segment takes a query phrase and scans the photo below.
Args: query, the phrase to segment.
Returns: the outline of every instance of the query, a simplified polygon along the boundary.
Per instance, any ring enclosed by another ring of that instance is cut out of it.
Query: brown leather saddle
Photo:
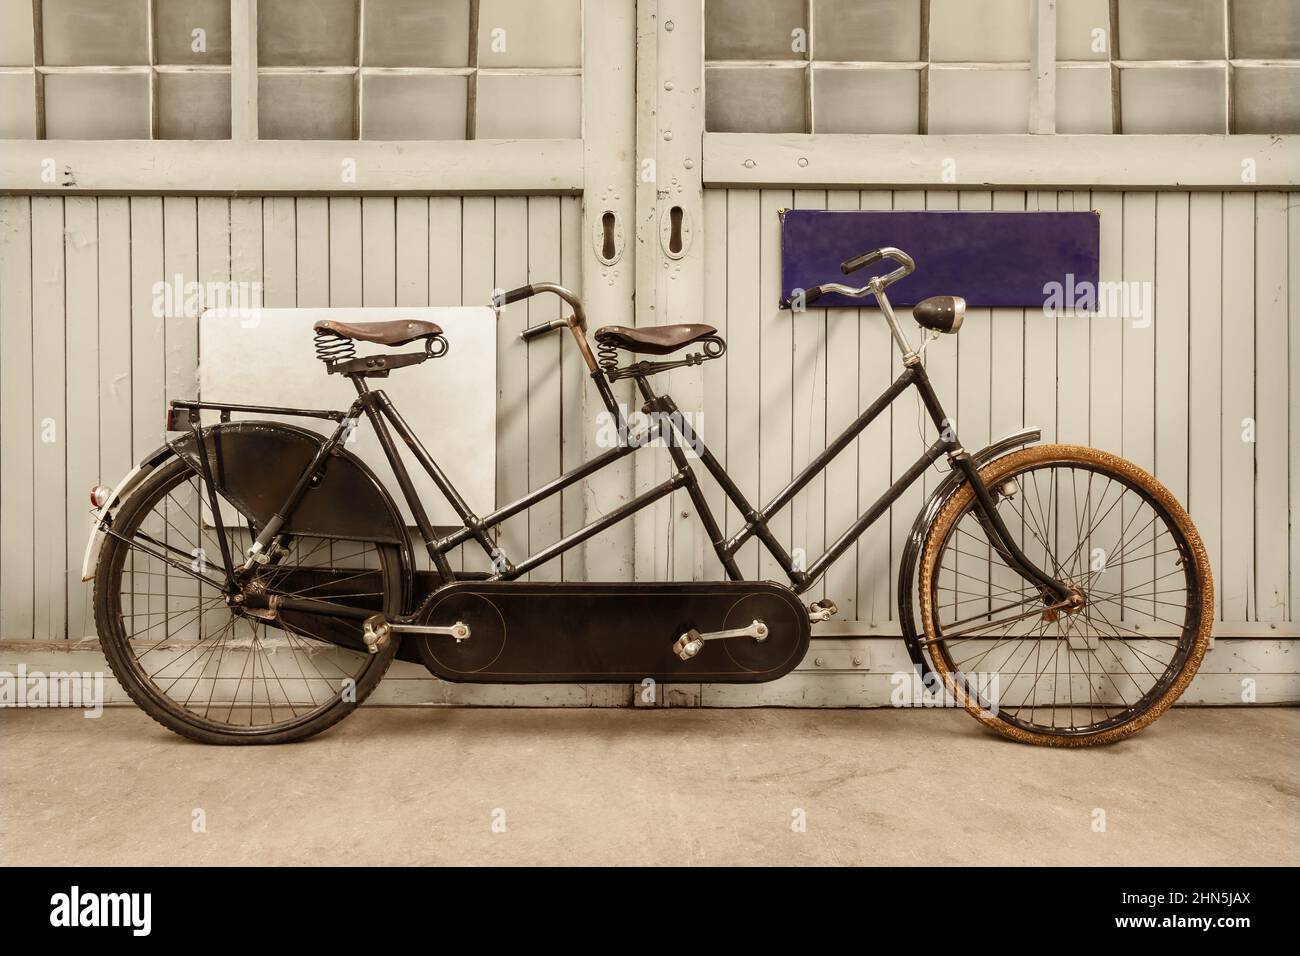
[[[633,352],[660,355],[669,354],[698,341],[716,335],[717,331],[714,327],[703,324],[674,324],[639,328],[612,326],[601,327],[595,331],[595,337],[598,342]]]
[[[345,323],[332,320],[320,320],[314,324],[313,330],[317,332],[327,332],[347,339],[363,341],[389,346],[401,346],[420,339],[428,339],[442,335],[442,328],[433,322],[420,320],[400,320],[358,323]]]

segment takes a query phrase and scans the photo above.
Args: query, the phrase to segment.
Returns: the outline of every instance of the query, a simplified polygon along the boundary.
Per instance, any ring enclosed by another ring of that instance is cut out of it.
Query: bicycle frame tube
[[[1064,600],[1069,591],[1026,557],[998,515],[994,501],[971,460],[958,441],[917,355],[907,354],[899,377],[765,505],[754,507],[700,437],[684,423],[682,414],[669,395],[657,396],[644,375],[634,377],[652,422],[635,436],[630,434],[621,410],[603,388],[600,395],[618,422],[619,445],[564,473],[530,493],[481,517],[475,514],[382,390],[370,391],[362,376],[351,376],[359,396],[349,413],[334,413],[340,426],[321,449],[323,455],[344,438],[350,421],[363,411],[374,428],[436,570],[445,582],[456,578],[447,559],[448,552],[470,540],[476,541],[494,565],[488,580],[513,580],[681,488],[687,492],[729,580],[744,580],[734,556],[751,537],[757,537],[786,573],[796,593],[804,593],[937,460],[946,455],[974,487],[977,511],[1000,540],[999,552],[1013,569],[1057,600]],[[870,424],[909,388],[915,388],[940,436],[818,557],[805,567],[799,566],[771,531],[769,522]],[[661,438],[676,466],[667,479],[587,525],[515,563],[496,547],[490,532],[506,520]],[[438,537],[393,439],[394,430],[461,519],[463,527]],[[727,539],[710,508],[685,450],[689,446],[744,519],[744,525]],[[278,515],[287,518],[302,495],[313,464]],[[258,538],[275,536],[270,527]]]

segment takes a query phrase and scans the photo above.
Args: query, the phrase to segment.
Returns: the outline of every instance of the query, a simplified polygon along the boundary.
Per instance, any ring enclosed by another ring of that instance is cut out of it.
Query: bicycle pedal
[[[819,623],[827,620],[838,613],[838,606],[833,600],[827,599],[813,602],[807,606],[810,623]]]
[[[363,640],[370,654],[377,654],[381,649],[385,649],[391,638],[391,627],[382,614],[376,614],[365,619],[363,623]]]

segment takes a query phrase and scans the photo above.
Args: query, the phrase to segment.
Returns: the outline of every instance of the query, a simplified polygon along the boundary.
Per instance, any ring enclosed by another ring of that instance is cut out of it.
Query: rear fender
[[[919,513],[908,536],[900,561],[898,583],[900,621],[902,633],[909,655],[923,682],[931,680],[931,671],[923,651],[913,608],[913,588],[916,581],[917,563],[930,526],[946,503],[964,482],[964,473],[954,468],[936,489]],[[972,462],[978,468],[1017,448],[1041,441],[1041,430],[1036,427],[1029,427],[1005,436],[972,454]]]
[[[318,433],[286,423],[262,421],[240,421],[216,424],[202,430],[218,490],[244,517],[263,527],[288,498],[292,489],[326,438]],[[366,464],[345,448],[335,447],[283,529],[286,533],[390,544],[398,548],[405,582],[412,580],[413,559],[405,525],[391,496]],[[122,500],[153,470],[173,456],[183,457],[197,472],[202,468],[193,434],[186,435],[157,449],[121,481],[104,507],[96,512],[94,528],[83,565],[83,580],[94,577],[94,562],[105,525]],[[410,607],[409,594],[403,594],[402,607]]]

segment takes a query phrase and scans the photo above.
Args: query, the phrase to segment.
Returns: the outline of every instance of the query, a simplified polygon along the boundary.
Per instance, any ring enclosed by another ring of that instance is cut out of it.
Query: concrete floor
[[[7,864],[1106,864],[1300,864],[1300,709],[1183,709],[1168,714],[1136,738],[1109,748],[1072,752],[1025,747],[988,734],[964,713],[947,711],[365,709],[310,743],[274,748],[216,748],[191,744],[165,731],[136,709],[112,708],[94,722],[68,711],[0,711],[0,862]],[[806,814],[806,833],[791,830],[796,807]],[[196,808],[206,815],[206,833],[191,830]],[[1096,810],[1105,812],[1105,832],[1093,832]]]

